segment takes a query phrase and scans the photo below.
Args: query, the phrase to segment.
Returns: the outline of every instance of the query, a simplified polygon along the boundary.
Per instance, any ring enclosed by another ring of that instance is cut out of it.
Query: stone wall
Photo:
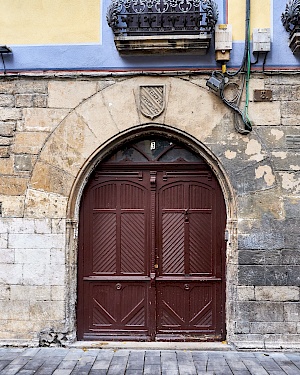
[[[228,341],[242,348],[291,348],[300,346],[299,300],[300,274],[300,163],[299,152],[300,120],[298,75],[288,73],[265,75],[257,73],[251,76],[251,99],[249,113],[254,125],[251,133],[245,136],[234,131],[234,115],[215,95],[206,90],[206,74],[151,77],[144,75],[132,77],[127,75],[105,76],[54,75],[18,76],[1,77],[0,84],[0,297],[0,339],[2,343],[22,342],[37,343],[41,332],[62,332],[74,339],[76,331],[76,262],[78,209],[81,191],[90,172],[110,146],[134,128],[147,129],[149,121],[139,110],[139,86],[147,84],[164,84],[166,88],[165,111],[152,122],[166,132],[170,128],[196,145],[216,172],[222,186],[227,206],[229,238],[227,253],[227,319]],[[253,102],[253,89],[272,89],[273,102]]]

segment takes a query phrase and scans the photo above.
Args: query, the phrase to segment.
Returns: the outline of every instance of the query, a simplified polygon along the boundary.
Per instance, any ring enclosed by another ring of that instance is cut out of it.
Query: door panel
[[[184,274],[184,260],[185,262],[184,253],[184,216],[180,211],[179,213],[173,212],[171,213],[167,212],[162,214],[162,225],[161,229],[162,243],[163,250],[161,255],[162,263],[162,273],[167,275],[168,274]]]
[[[173,333],[190,335],[199,337],[199,335],[215,335],[216,331],[216,320],[215,309],[217,291],[218,287],[217,284],[191,282],[187,283],[185,281],[179,282],[168,282],[158,282],[157,291],[159,296],[157,309],[158,311],[158,320],[157,324],[158,330],[158,334],[165,334],[169,335]]]
[[[92,265],[93,274],[101,274],[109,273],[114,274],[116,271],[116,234],[117,220],[115,213],[96,212],[93,214],[92,233],[93,237],[92,246],[92,252],[93,256]]]
[[[147,338],[149,327],[149,301],[150,279],[149,274],[150,260],[149,197],[149,182],[145,183],[142,174],[126,174],[110,176],[99,172],[90,182],[85,192],[81,214],[81,229],[84,240],[81,245],[84,250],[81,254],[82,267],[79,271],[80,282],[78,286],[82,296],[79,300],[78,313],[81,317],[81,323],[79,320],[79,334],[84,339],[97,338],[114,334],[124,337],[128,335],[140,335]]]
[[[120,240],[121,244],[121,274],[144,274],[146,265],[145,262],[145,254],[143,250],[140,250],[145,248],[145,217],[144,213],[121,213],[121,236]]]
[[[210,213],[205,213],[197,212],[189,215],[189,274],[202,274],[211,275],[213,271],[213,263],[212,232],[212,219]]]
[[[106,332],[117,329],[121,331],[129,328],[129,330],[146,330],[146,325],[148,312],[147,309],[148,304],[147,289],[146,283],[125,282],[119,283],[109,281],[103,282],[94,282],[86,283],[86,296],[92,296],[92,302],[88,298],[87,302],[89,306],[89,327],[90,334],[101,331]]]
[[[176,175],[175,171],[168,174],[164,173],[162,178],[158,178],[158,222],[157,229],[159,258],[157,284],[157,335],[161,338],[166,338],[186,335],[191,338],[203,335],[212,339],[222,339],[222,327],[223,305],[222,298],[217,298],[219,292],[222,297],[223,281],[218,272],[219,268],[215,264],[217,259],[222,264],[222,245],[216,240],[218,224],[218,195],[216,191],[216,182],[209,173],[205,175],[194,172],[190,174],[186,171]]]

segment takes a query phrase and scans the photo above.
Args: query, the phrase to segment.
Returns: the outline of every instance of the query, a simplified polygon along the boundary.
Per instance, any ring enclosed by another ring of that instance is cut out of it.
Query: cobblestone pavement
[[[0,375],[51,375],[105,375],[144,375],[148,374],[153,375],[159,374],[168,375],[199,375],[203,374],[218,375],[287,375],[300,375],[300,353],[280,352],[247,352],[225,351],[200,351],[178,350],[127,350],[97,349],[31,348],[0,348]]]

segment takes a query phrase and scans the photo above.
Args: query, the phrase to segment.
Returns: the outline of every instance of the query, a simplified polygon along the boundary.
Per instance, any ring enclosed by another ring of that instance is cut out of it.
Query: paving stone
[[[11,365],[20,365],[25,366],[23,365],[27,364],[30,359],[27,357],[23,357],[22,356],[15,358],[11,363]]]
[[[8,364],[9,366],[10,361],[8,360],[0,360],[0,371],[6,367]]]
[[[107,375],[107,370],[94,370],[92,369],[89,373],[89,375]]]
[[[250,372],[256,375],[269,375],[267,371],[256,361],[258,360],[252,359],[243,359],[243,362]]]
[[[161,373],[161,366],[156,364],[145,364],[144,369],[143,375],[160,375]]]
[[[179,374],[182,375],[197,375],[197,371],[194,365],[180,365],[179,363]]]
[[[43,364],[44,363],[46,358],[33,358],[32,360],[28,361],[28,362],[24,367],[24,369],[29,370],[35,370],[35,371],[39,369]]]
[[[146,350],[145,352],[145,356],[148,357],[148,356],[155,357],[153,356],[157,357],[160,357],[161,355],[161,351],[159,350]]]
[[[198,373],[201,372],[205,372],[207,368],[207,364],[206,363],[198,362],[194,362],[195,367]]]
[[[126,370],[126,365],[123,365],[119,364],[117,365],[113,365],[109,366],[109,368],[107,374],[110,375],[115,375],[124,374]],[[130,371],[132,370],[134,369],[130,369]],[[140,371],[141,374],[141,370],[137,370]]]
[[[0,373],[2,375],[13,375],[17,374],[22,367],[22,365],[10,365],[10,364],[4,368]]]
[[[286,364],[280,364],[281,369],[287,374],[290,375],[299,375],[300,371],[299,373],[299,368],[293,364],[288,364],[288,363]]]
[[[152,356],[146,355],[145,358],[145,365],[160,365],[161,361],[161,360],[160,356]]]
[[[173,370],[169,369],[167,370],[162,369],[162,375],[179,375],[179,371],[177,370]]]
[[[7,352],[3,352],[1,356],[3,360],[11,361],[18,357],[20,354],[21,353],[11,352],[12,353],[5,351]]]
[[[39,352],[40,348],[29,348],[25,350],[21,355],[21,356],[32,357],[34,356]]]
[[[226,361],[231,370],[236,372],[247,371],[247,369],[244,363],[240,360],[236,360],[228,359],[226,357]]]
[[[72,371],[71,369],[56,369],[53,373],[53,375],[70,375]]]
[[[109,360],[96,360],[93,365],[92,369],[94,370],[98,370],[107,369],[109,368],[111,362],[110,358]]]
[[[111,350],[107,350],[107,353],[110,352],[114,357],[119,356],[129,356],[130,352],[129,350],[118,350],[115,352]],[[100,352],[98,356],[101,354],[102,354],[106,355],[106,354],[104,354],[104,350],[102,353]]]
[[[80,349],[76,349],[71,351],[66,355],[65,360],[77,360],[82,357],[83,353],[84,352]]]
[[[72,370],[71,374],[74,375],[88,375],[91,369],[91,365],[85,365],[81,366],[77,366]]]

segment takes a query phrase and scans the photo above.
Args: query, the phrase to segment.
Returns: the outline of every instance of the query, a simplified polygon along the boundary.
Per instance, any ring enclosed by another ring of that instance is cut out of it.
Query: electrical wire
[[[243,77],[242,84],[242,89],[239,96],[237,103],[234,103],[227,100],[224,95],[224,87],[220,90],[220,94],[222,101],[235,111],[235,113],[240,115],[244,124],[244,129],[240,126],[236,116],[235,117],[235,123],[234,125],[237,131],[242,134],[247,134],[252,131],[252,125],[249,116],[248,112],[249,104],[249,83],[251,71],[251,65],[250,42],[250,0],[246,0],[246,8],[245,31],[245,42],[243,58],[240,66],[238,70],[234,72],[226,72],[226,76],[233,77],[240,73],[246,73]],[[241,99],[241,95],[243,90],[245,86],[246,96],[244,109],[242,112],[239,106]]]

